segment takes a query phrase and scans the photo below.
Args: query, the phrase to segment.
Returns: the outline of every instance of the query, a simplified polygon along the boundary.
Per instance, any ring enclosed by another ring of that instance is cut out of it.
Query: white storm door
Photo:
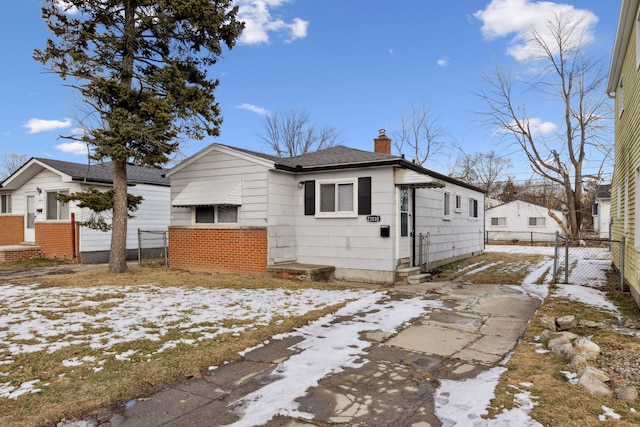
[[[25,223],[24,238],[25,242],[35,242],[35,225],[36,203],[36,196],[27,194],[26,197],[26,204]]]
[[[411,208],[410,192],[408,186],[397,186],[398,199],[397,232],[398,240],[397,244],[398,252],[398,259],[408,258],[411,259],[412,222],[411,217],[412,213]]]

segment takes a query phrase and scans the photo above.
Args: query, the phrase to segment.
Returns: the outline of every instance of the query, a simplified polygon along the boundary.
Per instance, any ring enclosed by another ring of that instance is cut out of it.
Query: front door
[[[25,225],[24,238],[25,242],[35,242],[35,222],[36,206],[35,195],[26,195],[26,210]]]
[[[408,258],[411,266],[412,253],[411,249],[412,233],[413,232],[412,228],[411,195],[408,186],[397,186],[398,198],[398,224],[397,228],[398,244],[398,258],[399,260]]]

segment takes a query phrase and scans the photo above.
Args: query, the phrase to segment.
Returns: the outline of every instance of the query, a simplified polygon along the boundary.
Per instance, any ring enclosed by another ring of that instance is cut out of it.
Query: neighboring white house
[[[527,202],[517,200],[487,209],[485,213],[485,229],[488,242],[495,241],[554,241],[556,231],[563,233],[562,229],[554,218],[550,216],[548,208]],[[557,218],[564,219],[562,212],[558,210],[550,210]]]
[[[611,185],[599,185],[597,190],[596,197],[593,207],[593,223],[594,231],[598,236],[599,238],[608,239],[610,238],[611,208]]]
[[[81,227],[77,224],[88,219],[91,210],[78,208],[75,203],[63,204],[56,199],[57,194],[69,194],[93,187],[102,191],[112,188],[112,168],[110,163],[90,165],[42,158],[32,158],[0,184],[0,197],[2,201],[2,209],[0,213],[0,246],[23,245],[33,250],[34,245],[42,256],[76,260],[83,263],[107,262],[109,255],[111,233]],[[170,212],[170,192],[168,179],[163,176],[166,170],[127,165],[128,193],[143,197],[143,201],[128,221],[127,242],[128,258],[133,259],[137,256],[138,239],[137,228],[160,230],[166,230],[169,224]]]
[[[484,192],[478,188],[429,170],[390,153],[391,140],[382,133],[374,140],[375,152],[338,146],[290,158],[282,158],[219,144],[213,144],[182,162],[167,173],[171,183],[172,218],[169,233],[169,261],[171,267],[196,270],[266,273],[270,268],[294,263],[334,266],[336,278],[377,283],[394,283],[397,268],[425,265],[431,268],[446,262],[480,253],[484,250]]]

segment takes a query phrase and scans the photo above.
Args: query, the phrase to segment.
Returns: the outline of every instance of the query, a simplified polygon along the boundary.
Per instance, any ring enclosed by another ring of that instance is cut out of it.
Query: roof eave
[[[384,166],[400,167],[412,170],[416,172],[430,176],[444,181],[480,192],[484,194],[486,191],[472,185],[438,173],[427,169],[421,166],[401,158],[395,158],[395,159],[350,163],[328,165],[310,166],[307,167],[299,165],[294,167],[277,163],[275,165],[275,169],[295,173],[314,172],[318,172],[334,170],[355,169],[373,167],[386,167]]]
[[[607,79],[606,90],[606,94],[615,94],[620,78],[625,54],[628,47],[630,36],[633,28],[633,24],[636,18],[635,14],[639,0],[623,0],[621,5],[612,55],[610,67]]]

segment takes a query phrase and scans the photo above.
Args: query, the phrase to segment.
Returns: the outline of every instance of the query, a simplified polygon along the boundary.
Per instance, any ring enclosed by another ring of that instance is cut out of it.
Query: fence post
[[[168,240],[167,235],[168,231],[164,232],[163,233],[163,238],[164,254],[164,258],[165,268],[168,268]]]
[[[554,258],[552,275],[554,283],[558,282],[557,272],[558,274],[558,266],[559,258],[558,260],[559,252],[559,232],[557,231],[556,230],[555,237]]]
[[[620,258],[621,256],[620,263],[620,290],[624,292],[624,281],[625,259],[625,245],[626,241],[625,236],[622,236],[620,243],[621,247],[620,252]]]
[[[423,233],[419,233],[419,264],[421,271],[421,273],[425,273],[423,265]]]
[[[565,279],[564,283],[568,283],[569,262],[569,236],[567,233],[565,236],[566,240],[565,241]]]
[[[142,264],[141,243],[141,232],[140,228],[137,229],[138,237],[138,261],[140,267]]]

